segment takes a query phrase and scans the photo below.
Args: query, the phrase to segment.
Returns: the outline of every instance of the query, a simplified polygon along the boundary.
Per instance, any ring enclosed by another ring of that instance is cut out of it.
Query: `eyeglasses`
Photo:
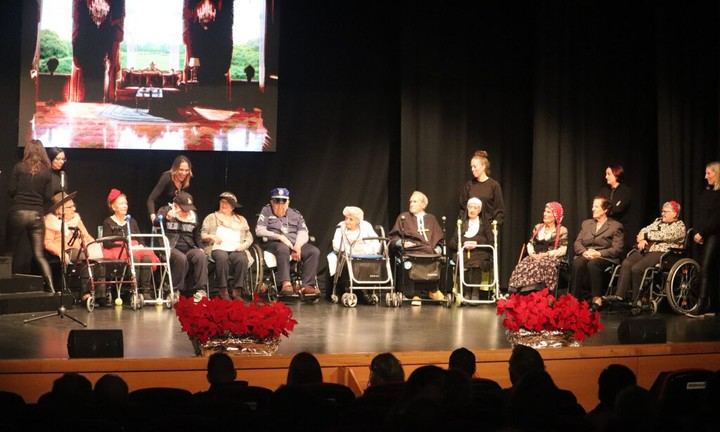
[[[289,200],[282,198],[275,198],[271,199],[271,202],[277,204],[283,204],[287,202]]]

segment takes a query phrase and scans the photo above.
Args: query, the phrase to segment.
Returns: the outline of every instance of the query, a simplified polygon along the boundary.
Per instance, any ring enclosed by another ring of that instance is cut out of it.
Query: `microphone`
[[[126,214],[125,218],[123,218],[127,221],[130,221],[132,217],[131,216],[130,214]]]
[[[61,189],[65,190],[65,172],[66,171],[62,170],[60,172],[60,183]]]

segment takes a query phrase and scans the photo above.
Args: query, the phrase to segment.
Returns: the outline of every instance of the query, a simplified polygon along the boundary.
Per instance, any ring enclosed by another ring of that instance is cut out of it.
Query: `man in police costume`
[[[207,258],[202,248],[203,244],[201,239],[200,228],[192,196],[188,192],[181,191],[175,195],[171,208],[167,206],[160,209],[158,214],[162,216],[166,234],[171,248],[170,265],[174,288],[186,295],[191,295],[196,291],[203,290],[207,292],[208,282],[208,263]],[[188,272],[192,272],[194,286],[192,291],[183,286]]]
[[[262,209],[256,225],[256,237],[267,239],[262,248],[275,255],[277,262],[278,279],[281,283],[280,295],[292,295],[294,291],[290,278],[290,260],[301,263],[302,269],[302,286],[300,293],[305,296],[318,296],[320,292],[317,286],[316,277],[320,253],[318,248],[309,243],[309,235],[307,227],[301,212],[289,207],[290,194],[287,188],[276,188],[271,191],[270,203],[265,205]]]

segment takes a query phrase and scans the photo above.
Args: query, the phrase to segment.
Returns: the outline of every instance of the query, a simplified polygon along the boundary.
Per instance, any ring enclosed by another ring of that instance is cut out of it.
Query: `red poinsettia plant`
[[[292,310],[282,302],[267,303],[256,300],[248,303],[217,298],[210,299],[203,297],[198,301],[191,297],[180,299],[174,306],[183,331],[187,333],[190,338],[197,339],[199,343],[204,343],[211,339],[233,337],[239,338],[252,337],[261,340],[283,336],[288,336],[298,322],[292,318]]]
[[[572,332],[575,339],[581,341],[602,329],[599,312],[591,310],[588,302],[579,300],[571,294],[566,294],[557,298],[547,288],[526,295],[520,294],[514,294],[506,299],[499,300],[497,304],[497,314],[505,316],[503,323],[504,327],[511,331],[516,331],[523,329],[530,331],[567,331]]]

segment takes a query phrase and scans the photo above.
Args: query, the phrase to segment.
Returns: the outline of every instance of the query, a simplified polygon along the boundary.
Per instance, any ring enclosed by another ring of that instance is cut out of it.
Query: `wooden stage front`
[[[493,379],[508,387],[507,362],[511,352],[494,306],[448,308],[432,306],[392,308],[360,305],[355,310],[323,302],[317,304],[291,304],[299,324],[289,338],[282,340],[278,354],[272,357],[235,358],[239,378],[252,384],[275,389],[284,382],[289,361],[295,353],[307,350],[320,359],[326,381],[346,384],[359,395],[366,386],[371,358],[379,352],[391,351],[402,361],[407,375],[420,365],[433,364],[446,367],[450,351],[463,345],[476,353],[478,364],[478,376]],[[157,307],[147,307],[139,311],[120,308],[100,308],[91,313],[78,308],[69,311],[76,317],[87,322],[89,329],[122,329],[124,342],[124,359],[67,359],[67,342],[69,330],[82,328],[70,320],[55,316],[28,324],[22,322],[32,314],[0,315],[0,389],[18,392],[30,403],[51,388],[52,382],[64,372],[80,372],[94,382],[105,373],[118,373],[127,381],[131,390],[151,386],[183,387],[195,392],[207,388],[205,375],[206,359],[194,357],[192,346],[180,327],[173,311]],[[541,351],[549,372],[560,387],[572,390],[587,410],[597,403],[597,379],[600,372],[611,363],[625,364],[637,373],[639,385],[649,387],[660,371],[684,368],[720,369],[720,320],[713,316],[690,318],[669,313],[658,314],[666,323],[668,343],[661,344],[619,345],[617,329],[621,321],[631,317],[621,312],[603,312],[602,321],[604,329],[579,348],[546,349]]]

